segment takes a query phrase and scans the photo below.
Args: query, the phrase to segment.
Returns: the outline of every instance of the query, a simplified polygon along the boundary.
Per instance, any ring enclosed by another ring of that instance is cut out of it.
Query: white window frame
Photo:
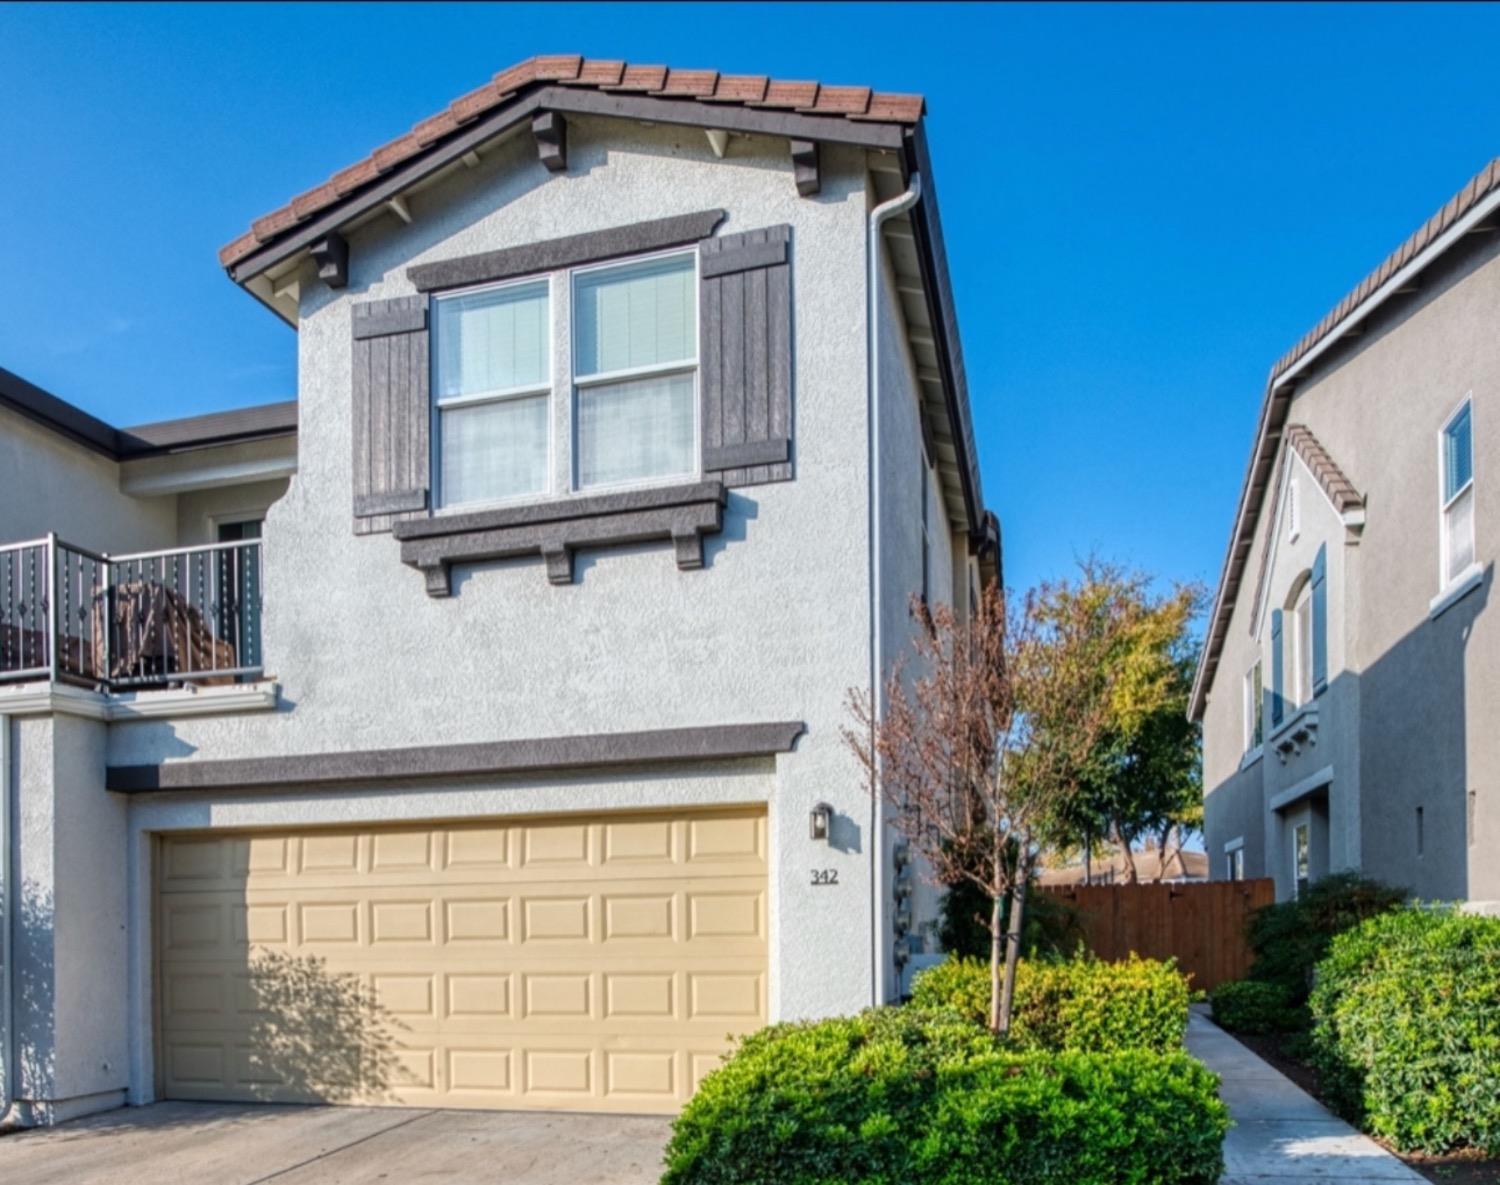
[[[433,294],[429,319],[431,340],[429,344],[432,394],[430,401],[430,482],[435,512],[460,512],[541,501],[551,496],[555,462],[554,399],[556,388],[555,364],[556,308],[555,273],[544,272],[520,278],[458,288]],[[546,285],[547,299],[546,336],[544,351],[548,377],[545,382],[442,398],[438,395],[441,357],[438,325],[437,306],[442,300],[513,288],[536,287]],[[545,471],[547,479],[544,489],[500,498],[477,499],[461,502],[448,502],[442,487],[442,411],[543,396],[547,398]]]
[[[1477,550],[1477,522],[1473,524],[1475,539],[1475,560],[1462,572],[1449,575],[1449,510],[1464,494],[1475,490],[1477,482],[1476,456],[1473,446],[1473,400],[1471,391],[1466,393],[1444,420],[1437,434],[1438,472],[1439,596],[1470,579],[1479,565]],[[1450,497],[1446,495],[1447,475],[1447,438],[1449,429],[1467,408],[1470,418],[1470,479]],[[1474,510],[1477,514],[1477,496],[1474,500]]]
[[[568,493],[573,496],[589,496],[626,490],[658,487],[699,480],[702,474],[701,373],[701,256],[697,247],[677,247],[669,249],[573,267],[566,270],[570,335],[567,382],[570,431],[569,436]],[[623,369],[579,377],[577,361],[578,334],[573,328],[577,323],[577,277],[600,271],[620,270],[655,260],[690,256],[693,264],[694,350],[692,360]],[[692,464],[689,470],[673,474],[605,485],[580,486],[578,466],[578,392],[585,389],[648,377],[666,377],[684,373],[693,374]]]
[[[1300,884],[1303,878],[1299,864],[1299,835],[1305,836],[1305,845],[1307,870],[1306,881],[1311,885],[1311,819],[1304,816],[1299,820],[1293,823],[1291,829],[1291,841],[1292,889],[1294,898],[1299,898],[1301,894]]]
[[[1264,675],[1263,660],[1258,656],[1242,677],[1243,735],[1244,747],[1243,751],[1247,756],[1260,752],[1264,741],[1265,723],[1263,716],[1264,704]],[[1256,677],[1259,672],[1261,688],[1258,694],[1256,688]],[[1259,724],[1260,737],[1255,735]]]

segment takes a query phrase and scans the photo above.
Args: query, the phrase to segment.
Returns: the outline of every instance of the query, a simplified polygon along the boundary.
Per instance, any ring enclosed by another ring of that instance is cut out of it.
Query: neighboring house
[[[463,1107],[675,1111],[727,1046],[726,1036],[776,1020],[846,1012],[895,998],[936,902],[912,877],[840,736],[849,688],[867,688],[908,644],[914,595],[968,608],[999,565],[998,523],[985,511],[920,97],[551,56],[524,62],[262,219],[220,253],[231,279],[299,334],[297,402],[131,430],[116,430],[8,375],[0,399],[0,791],[10,825],[7,1085],[26,1123],[159,1098],[364,1101]]]
[[[1272,369],[1197,677],[1190,711],[1203,722],[1206,845],[1215,879],[1271,876],[1282,899],[1332,870],[1357,869],[1426,897],[1500,903],[1500,625],[1487,610],[1500,542],[1500,332],[1500,161],[1479,174]]]
[[[1158,849],[1151,843],[1132,854],[1138,883],[1201,881],[1211,880],[1206,853],[1191,850],[1169,850],[1164,868]],[[1117,851],[1094,859],[1088,867],[1081,861],[1043,870],[1036,878],[1042,886],[1074,886],[1086,884],[1128,884],[1128,871],[1123,853]]]

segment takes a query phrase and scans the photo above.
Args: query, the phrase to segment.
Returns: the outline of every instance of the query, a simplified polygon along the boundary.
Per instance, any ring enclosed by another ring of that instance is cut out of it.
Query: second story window
[[[1263,740],[1263,687],[1262,664],[1258,659],[1244,677],[1244,698],[1245,752],[1251,752],[1260,747]]]
[[[443,296],[433,302],[438,493],[443,504],[484,503],[540,494],[548,488],[550,396],[551,392],[549,281],[542,279]]]
[[[696,468],[697,309],[695,256],[681,253],[666,257],[579,271],[573,277],[574,443],[573,481],[578,490],[692,475]]]
[[[1293,643],[1293,673],[1294,705],[1300,706],[1311,702],[1313,695],[1313,609],[1312,586],[1310,581],[1304,584],[1294,603],[1292,615]]]
[[[1442,429],[1442,521],[1441,525],[1442,581],[1445,586],[1459,578],[1475,562],[1474,487],[1472,445],[1472,402],[1467,399]]]

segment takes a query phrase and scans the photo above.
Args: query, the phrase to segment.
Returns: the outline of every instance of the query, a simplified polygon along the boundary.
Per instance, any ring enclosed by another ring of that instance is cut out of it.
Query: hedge
[[[1185,1053],[1161,1054],[1140,1050],[1104,1053],[1012,1051],[971,1023],[948,1012],[898,1008],[872,1010],[853,1017],[772,1027],[746,1039],[726,1063],[708,1076],[675,1122],[662,1185],[899,1185],[917,1181],[943,1185],[1148,1185],[1213,1185],[1222,1171],[1221,1142],[1229,1122],[1213,1075]]]
[[[1411,906],[1373,918],[1335,939],[1317,970],[1317,982],[1309,1002],[1312,1015],[1311,1058],[1326,1098],[1350,1119],[1404,1151],[1439,1153],[1466,1147],[1500,1155],[1500,918],[1469,915],[1452,909]]]
[[[1305,1027],[1305,1010],[1294,1005],[1288,992],[1280,984],[1247,980],[1222,982],[1209,994],[1215,1023],[1231,1031],[1248,1035],[1254,1035],[1293,1031]]]
[[[1246,935],[1255,957],[1248,978],[1280,986],[1295,1007],[1305,1002],[1312,986],[1314,969],[1327,952],[1332,938],[1371,917],[1398,907],[1408,895],[1404,891],[1346,870],[1317,880],[1296,898],[1259,908],[1250,918]]]
[[[1173,963],[1131,957],[1128,961],[1112,963],[1089,957],[1066,960],[1023,960],[1018,964],[1011,1032],[1011,1047],[1093,1051],[1142,1048],[1168,1053],[1180,1049],[1188,1020],[1189,991],[1187,981]],[[985,961],[952,958],[918,974],[913,985],[913,1004],[920,1007],[952,1009],[981,1024],[988,1024],[991,970]]]

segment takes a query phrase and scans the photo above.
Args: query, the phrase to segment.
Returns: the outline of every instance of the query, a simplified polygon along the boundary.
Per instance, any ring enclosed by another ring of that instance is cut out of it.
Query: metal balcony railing
[[[249,540],[118,556],[95,553],[48,536],[44,539],[0,546],[0,682],[53,679],[110,691],[175,683],[233,683],[261,672],[261,540]]]

